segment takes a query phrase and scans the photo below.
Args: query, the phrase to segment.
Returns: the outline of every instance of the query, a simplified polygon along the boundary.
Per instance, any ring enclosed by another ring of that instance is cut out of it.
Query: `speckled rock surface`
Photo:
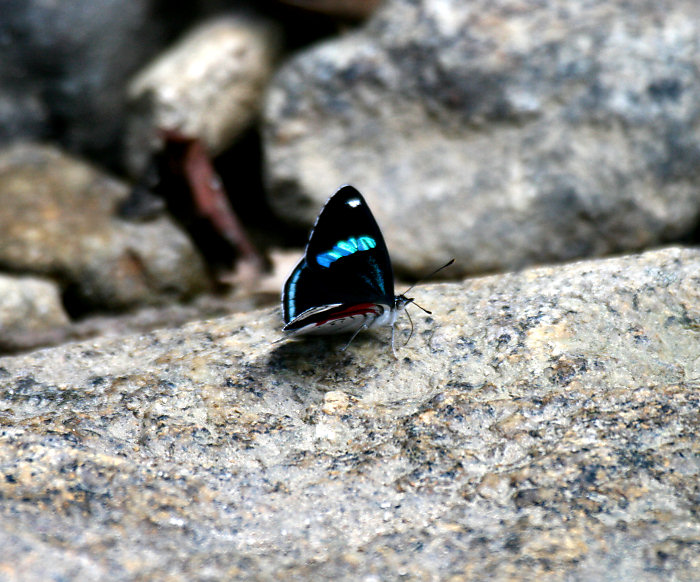
[[[208,279],[203,262],[188,237],[166,217],[142,224],[129,223],[115,218],[115,205],[127,195],[127,186],[81,161],[65,155],[55,148],[31,144],[22,144],[0,151],[0,267],[16,272],[44,275],[54,278],[71,291],[86,306],[120,308],[141,304],[153,304],[190,295],[207,287]]]
[[[395,361],[382,333],[366,334],[342,353],[345,337],[276,344],[281,316],[274,309],[122,339],[75,344],[0,361],[0,571],[5,580],[79,580],[362,579],[675,580],[692,581],[700,570],[700,350],[700,250],[670,250],[414,289],[417,300],[435,310],[432,317],[414,313],[415,335]]]
[[[31,332],[49,330],[65,326],[69,320],[61,302],[58,286],[50,281],[29,277],[13,277],[0,274],[0,351],[9,336]]]
[[[311,225],[321,204],[341,183],[351,183],[362,191],[382,226],[396,267],[419,275],[454,256],[458,260],[452,272],[477,273],[643,248],[676,238],[692,230],[699,218],[700,100],[700,4],[694,0],[662,3],[615,0],[522,2],[518,0],[389,0],[361,30],[299,54],[279,72],[269,92],[265,112],[265,147],[267,180],[279,215],[296,222]]]
[[[142,172],[149,155],[159,144],[158,129],[177,130],[185,135],[201,138],[213,154],[217,154],[229,146],[242,131],[259,115],[263,91],[271,75],[278,47],[281,43],[278,30],[269,22],[244,16],[220,16],[199,25],[169,50],[162,54],[135,77],[129,85],[130,116],[126,150],[130,167],[134,173]]]

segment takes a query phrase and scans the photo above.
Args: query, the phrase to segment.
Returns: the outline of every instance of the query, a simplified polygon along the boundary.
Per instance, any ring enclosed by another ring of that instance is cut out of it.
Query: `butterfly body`
[[[319,215],[310,236],[304,256],[295,267],[285,284],[282,298],[284,322],[283,330],[290,336],[310,334],[318,335],[360,331],[372,327],[387,325],[392,326],[392,350],[393,346],[393,329],[398,313],[412,300],[402,295],[395,296],[392,266],[383,236],[364,198],[354,187],[347,185],[342,187],[329,199]]]

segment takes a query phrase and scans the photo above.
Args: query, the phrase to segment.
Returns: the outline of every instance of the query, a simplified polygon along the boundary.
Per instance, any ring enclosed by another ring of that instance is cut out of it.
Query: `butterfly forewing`
[[[283,299],[284,321],[288,324],[298,318],[309,309],[341,304],[347,308],[357,305],[379,305],[394,306],[393,274],[387,248],[380,230],[362,195],[353,186],[342,186],[328,201],[319,215],[310,237],[304,257],[295,268],[285,284]],[[296,322],[298,327],[302,322]],[[294,326],[287,325],[286,329]]]

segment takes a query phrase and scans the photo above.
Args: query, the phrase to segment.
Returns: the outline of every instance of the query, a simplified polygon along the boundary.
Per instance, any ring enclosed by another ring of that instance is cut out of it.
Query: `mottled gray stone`
[[[141,304],[154,304],[191,295],[207,287],[208,279],[204,264],[189,238],[165,216],[144,224],[129,223],[115,218],[115,207],[128,193],[128,186],[49,146],[22,144],[3,150],[0,154],[0,265],[15,271],[54,277],[64,285],[87,307],[120,308]]]
[[[69,320],[62,306],[58,285],[50,281],[28,277],[13,277],[0,274],[0,350],[11,335],[39,332],[61,328],[68,324]]]
[[[689,233],[699,217],[700,107],[700,4],[694,0],[667,3],[594,0],[585,3],[556,0],[525,4],[519,1],[389,0],[362,29],[299,54],[279,72],[269,92],[265,112],[266,176],[278,213],[296,223],[311,224],[321,204],[338,185],[351,182],[364,193],[382,225],[397,268],[420,274],[453,256],[458,258],[453,272],[474,273],[642,248]]]
[[[130,337],[65,346],[0,361],[0,570],[7,580],[234,579],[409,579],[694,580],[700,567],[700,447],[697,432],[700,421],[700,250],[670,249],[641,255],[416,288],[415,297],[435,310],[433,317],[414,313],[415,335],[395,361],[387,343],[387,332],[361,335],[344,353],[338,351],[347,338],[322,338],[279,344],[280,314],[274,309]]]
[[[130,106],[126,152],[129,166],[134,173],[142,172],[148,157],[159,143],[158,129],[175,129],[186,135],[201,138],[214,155],[229,147],[238,135],[259,115],[263,92],[272,74],[277,48],[280,44],[279,31],[269,22],[240,15],[219,16],[199,25],[169,50],[160,55],[131,81],[128,91]]]

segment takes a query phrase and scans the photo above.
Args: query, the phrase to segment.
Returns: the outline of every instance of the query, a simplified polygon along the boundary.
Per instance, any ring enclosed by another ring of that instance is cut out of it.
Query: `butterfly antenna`
[[[418,284],[433,277],[435,275],[440,271],[448,267],[454,263],[456,259],[452,258],[445,264],[436,269],[428,275],[423,277],[410,286],[402,295],[405,295]],[[428,313],[431,313],[418,305],[417,306]]]
[[[432,311],[430,311],[416,303],[415,301],[412,301],[412,304],[419,308],[426,313],[430,315],[432,315]],[[409,317],[410,319],[410,316]]]

